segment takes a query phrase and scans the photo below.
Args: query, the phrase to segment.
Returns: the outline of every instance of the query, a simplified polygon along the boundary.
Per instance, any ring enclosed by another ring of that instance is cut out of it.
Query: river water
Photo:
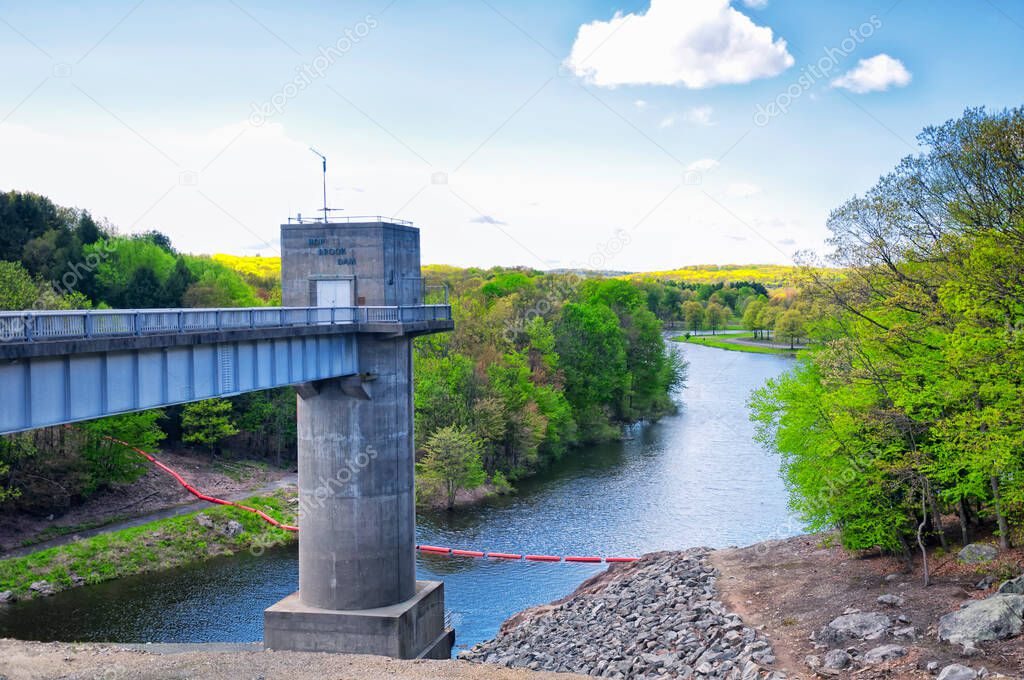
[[[505,552],[629,556],[657,550],[740,545],[798,534],[801,528],[788,512],[777,460],[754,443],[745,405],[749,392],[790,367],[792,359],[685,345],[681,347],[690,364],[687,388],[678,395],[680,413],[649,426],[637,427],[628,441],[573,451],[540,477],[522,482],[516,495],[453,514],[421,515],[418,522],[418,543]],[[43,640],[148,642],[248,642],[262,639],[262,610],[297,589],[297,546],[290,546],[256,557],[245,554],[178,569],[71,590],[56,596],[0,607],[0,637]],[[418,565],[419,579],[443,579],[450,620],[456,628],[459,648],[492,637],[504,619],[523,608],[561,598],[603,567],[596,565],[565,563],[529,563],[420,555]]]

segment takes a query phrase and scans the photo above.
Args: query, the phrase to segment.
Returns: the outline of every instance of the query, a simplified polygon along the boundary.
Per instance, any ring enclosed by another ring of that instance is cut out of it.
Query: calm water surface
[[[518,495],[461,513],[419,516],[418,542],[484,550],[565,554],[637,555],[649,551],[700,546],[723,547],[794,535],[800,528],[787,511],[784,487],[778,475],[778,460],[754,444],[745,406],[750,391],[789,367],[792,359],[685,345],[682,349],[690,363],[688,386],[679,396],[680,413],[653,425],[636,429],[633,440],[575,451],[541,477],[521,483]],[[247,553],[194,566],[77,589],[53,597],[0,608],[0,637],[77,641],[248,642],[262,639],[262,610],[297,589],[297,547],[293,546],[255,557]],[[418,566],[419,578],[445,580],[446,602],[461,647],[492,637],[503,620],[519,610],[564,596],[602,567],[582,564],[515,563],[420,555]]]

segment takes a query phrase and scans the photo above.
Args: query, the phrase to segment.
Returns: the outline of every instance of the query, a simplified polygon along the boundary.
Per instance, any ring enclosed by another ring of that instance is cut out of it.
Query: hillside
[[[254,256],[239,256],[219,253],[211,256],[213,260],[243,274],[259,278],[271,279],[280,277],[281,258],[277,256],[270,257]]]
[[[794,266],[762,264],[728,264],[720,265],[711,264],[689,266],[671,270],[632,273],[602,272],[594,275],[631,280],[641,280],[650,279],[700,284],[707,283],[711,284],[735,281],[755,282],[770,287],[784,287],[796,285],[801,276],[801,268]],[[212,259],[248,276],[263,279],[278,278],[280,270],[280,257],[240,256],[225,254],[214,254]],[[445,276],[470,269],[477,271],[483,270],[440,264],[429,264],[422,267],[425,275]],[[565,273],[565,269],[548,273]]]
[[[650,279],[679,281],[689,283],[717,283],[735,281],[757,282],[770,287],[792,286],[796,284],[800,277],[801,268],[795,266],[760,264],[736,264],[712,265],[694,265],[672,270],[632,273],[620,276],[619,278],[634,280]]]

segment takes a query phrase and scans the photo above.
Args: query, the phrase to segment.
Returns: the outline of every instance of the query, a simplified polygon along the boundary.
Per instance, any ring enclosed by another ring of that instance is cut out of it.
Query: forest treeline
[[[444,428],[454,427],[471,437],[471,446],[479,450],[483,468],[503,480],[531,473],[579,444],[618,438],[623,424],[658,418],[675,409],[670,394],[684,380],[684,366],[676,353],[665,346],[660,321],[644,286],[624,281],[526,270],[425,268],[427,284],[446,284],[449,289],[456,329],[451,333],[420,338],[415,347],[417,443],[428,450],[440,448],[430,442],[436,432],[449,437]]]
[[[995,528],[1002,546],[1024,543],[1024,109],[992,113],[977,108],[950,122],[925,129],[918,138],[923,152],[906,158],[867,192],[844,203],[829,216],[829,264],[845,269],[842,278],[826,279],[810,268],[801,294],[811,309],[810,333],[815,342],[794,371],[767,384],[751,401],[761,440],[781,454],[794,508],[816,529],[839,528],[843,544],[850,549],[882,549],[909,556],[927,543],[948,545],[947,531],[966,545],[984,526]]]
[[[418,339],[415,345],[416,433],[424,479],[436,479],[435,470],[446,469],[440,459],[458,444],[474,455],[460,482],[469,487],[490,480],[498,489],[566,454],[576,445],[618,437],[624,424],[658,417],[674,409],[670,393],[683,380],[684,366],[663,340],[659,315],[664,316],[654,285],[516,269],[463,269],[424,268],[428,283],[448,285],[456,324],[455,332]],[[0,193],[0,309],[238,307],[281,304],[277,258],[205,257],[177,252],[168,238],[157,231],[123,236],[85,211],[63,208],[34,193]],[[103,439],[107,435],[149,447],[192,447],[216,454],[289,465],[295,460],[295,392],[285,388],[104,419],[67,428],[50,428],[0,438],[0,503],[6,508],[44,514],[57,514],[106,486],[135,479],[143,470],[138,458]]]

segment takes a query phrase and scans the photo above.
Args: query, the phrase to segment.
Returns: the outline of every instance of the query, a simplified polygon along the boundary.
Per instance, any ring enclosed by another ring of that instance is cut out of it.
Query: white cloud
[[[690,172],[706,172],[719,165],[719,161],[709,158],[704,158],[691,162],[686,166],[686,170]]]
[[[576,74],[597,85],[607,87],[634,84],[680,85],[696,89],[722,84],[745,83],[755,79],[776,76],[794,63],[784,39],[774,37],[771,28],[756,25],[750,18],[730,6],[729,0],[653,0],[645,14],[617,14],[609,21],[596,21],[581,26],[566,63]]]
[[[663,129],[666,128],[671,127],[676,123],[676,118],[673,114],[669,116],[664,118],[659,122],[659,127]]]
[[[648,102],[642,99],[639,99],[634,102],[634,106],[638,109],[643,110],[648,107]]]
[[[689,109],[686,113],[686,118],[689,122],[706,126],[715,125],[712,120],[713,110],[712,106],[697,106]]]
[[[732,196],[742,198],[756,195],[762,191],[761,187],[755,184],[742,182],[737,182],[729,185],[727,189],[728,193]]]
[[[768,3],[768,0],[743,0],[744,5],[750,8],[759,9],[766,7]]]
[[[502,225],[506,225],[507,223],[494,217],[490,215],[480,215],[469,220],[472,223],[496,225],[500,226]]]
[[[843,88],[859,94],[877,91],[886,91],[890,86],[905,87],[911,80],[912,76],[901,61],[885,54],[880,54],[870,58],[860,60],[855,68],[831,82],[832,87]]]

